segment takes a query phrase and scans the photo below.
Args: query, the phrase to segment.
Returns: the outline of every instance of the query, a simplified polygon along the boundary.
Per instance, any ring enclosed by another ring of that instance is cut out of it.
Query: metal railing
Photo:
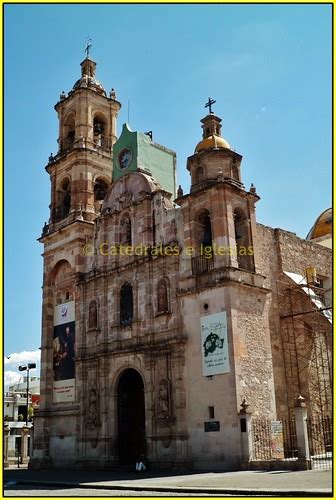
[[[110,137],[101,135],[95,135],[93,140],[95,147],[107,152],[111,152],[112,145],[112,141]]]
[[[60,153],[65,153],[73,149],[74,143],[74,138],[72,137],[70,138],[66,138],[61,140],[60,143]]]
[[[201,256],[193,257],[191,262],[192,266],[192,274],[194,275],[198,275],[210,272],[214,269],[214,260],[212,255],[210,258],[203,255],[199,255]]]
[[[307,421],[307,426],[309,447],[313,469],[332,469],[333,432],[332,434],[332,416],[321,414],[309,415]]]
[[[103,151],[110,153],[112,146],[112,140],[110,137],[102,135],[95,135],[92,141],[84,138],[80,140],[71,137],[67,138],[61,140],[59,144],[60,144],[59,153],[64,154],[72,150],[76,147],[82,147],[95,149]],[[54,161],[55,159],[53,156],[51,161]]]
[[[295,418],[277,420],[273,420],[266,417],[256,417],[252,419],[252,460],[272,460],[277,458],[288,459],[294,459],[298,457],[297,441],[295,421]]]
[[[252,447],[252,461],[267,461],[275,459],[298,460],[299,456],[295,417],[291,416],[280,420],[272,420],[266,417],[253,417],[251,421]],[[333,422],[330,415],[313,413],[308,415],[306,420],[310,459],[312,469],[332,469],[333,432],[332,426]]]
[[[59,207],[54,210],[53,221],[54,222],[58,222],[62,220],[68,216],[70,211],[70,207],[64,206],[66,207],[63,206]]]

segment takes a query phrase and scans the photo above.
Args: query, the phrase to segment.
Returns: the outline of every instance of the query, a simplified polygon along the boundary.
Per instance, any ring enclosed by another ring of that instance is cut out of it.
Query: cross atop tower
[[[214,100],[209,97],[208,101],[207,102],[204,107],[209,107],[209,114],[213,114],[213,112],[211,107],[215,102],[216,104],[216,100]]]
[[[88,35],[86,46],[84,51],[86,52],[86,57],[89,58],[89,53],[91,46],[92,48],[92,42],[91,44],[92,40],[91,40]]]

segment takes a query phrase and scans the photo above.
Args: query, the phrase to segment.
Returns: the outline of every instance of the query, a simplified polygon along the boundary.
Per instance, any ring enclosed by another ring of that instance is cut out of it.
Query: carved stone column
[[[8,457],[8,449],[9,439],[10,429],[8,425],[6,423],[4,426],[4,466],[5,468],[9,466]]]
[[[28,446],[29,428],[27,427],[23,427],[21,433],[21,463],[26,464],[24,463],[28,463],[29,459],[28,452]]]
[[[298,456],[298,460],[302,462],[305,468],[310,469],[311,467],[310,455],[309,446],[307,424],[307,410],[304,397],[298,396],[296,403],[295,414],[295,421],[297,438]]]
[[[251,413],[247,411],[248,405],[244,399],[241,405],[241,409],[239,413],[240,424],[241,444],[241,469],[248,469],[250,461],[252,457],[252,444],[251,421]]]

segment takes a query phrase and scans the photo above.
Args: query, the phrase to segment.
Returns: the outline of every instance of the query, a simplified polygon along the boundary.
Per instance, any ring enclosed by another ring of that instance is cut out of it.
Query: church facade
[[[297,396],[303,396],[310,411],[331,412],[331,315],[329,306],[331,281],[331,250],[311,240],[304,240],[287,231],[264,226],[256,222],[255,208],[259,198],[255,186],[245,189],[241,167],[242,158],[221,135],[221,119],[211,111],[202,120],[202,138],[187,161],[191,182],[190,193],[176,187],[176,156],[174,152],[154,142],[151,135],[132,131],[126,123],[118,139],[116,122],[120,106],[113,89],[108,96],[95,76],[96,63],[87,57],[81,64],[82,75],[68,94],[62,93],[55,107],[59,121],[59,149],[56,156],[50,156],[46,169],[51,181],[50,220],[44,225],[40,239],[44,247],[41,382],[40,411],[35,419],[32,467],[106,467],[133,464],[142,455],[158,467],[190,467],[196,469],[238,469],[242,460],[239,411],[247,403],[252,415],[278,419],[293,413]]]

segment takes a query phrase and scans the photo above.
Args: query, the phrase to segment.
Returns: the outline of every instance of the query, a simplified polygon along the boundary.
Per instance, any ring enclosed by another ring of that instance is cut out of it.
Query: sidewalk
[[[14,481],[20,484],[60,487],[67,486],[85,488],[142,491],[178,492],[189,493],[192,497],[192,493],[240,495],[313,496],[332,496],[332,470],[296,471],[253,471],[192,473],[179,475],[167,472],[149,472],[143,473],[116,471],[50,470],[6,469],[4,473],[4,482]]]

